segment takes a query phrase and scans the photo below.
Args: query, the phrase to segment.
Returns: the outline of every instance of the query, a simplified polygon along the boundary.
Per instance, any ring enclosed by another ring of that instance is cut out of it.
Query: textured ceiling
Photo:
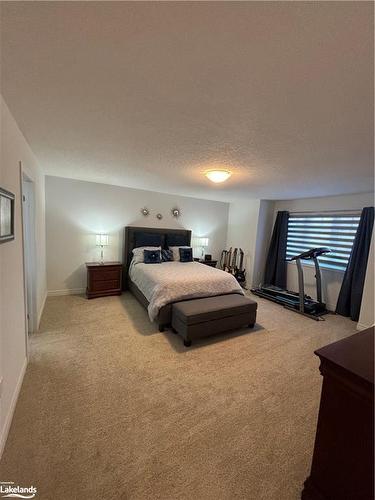
[[[373,183],[373,2],[2,2],[2,91],[4,98],[44,169],[48,174],[222,200],[255,197],[277,199],[370,191]],[[213,185],[201,174],[206,168],[227,166],[235,173],[224,185]]]

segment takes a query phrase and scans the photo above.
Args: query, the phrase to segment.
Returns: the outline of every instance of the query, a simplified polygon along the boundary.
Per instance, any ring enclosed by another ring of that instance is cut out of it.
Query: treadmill
[[[323,247],[311,249],[298,255],[291,257],[289,261],[296,261],[298,275],[299,291],[295,292],[287,290],[271,285],[266,285],[251,289],[252,293],[280,304],[289,309],[316,320],[322,320],[321,316],[328,313],[325,303],[322,302],[321,279],[321,275],[318,257],[325,254],[329,253],[330,249]],[[314,260],[317,295],[317,301],[308,296],[304,293],[304,278],[301,260]]]

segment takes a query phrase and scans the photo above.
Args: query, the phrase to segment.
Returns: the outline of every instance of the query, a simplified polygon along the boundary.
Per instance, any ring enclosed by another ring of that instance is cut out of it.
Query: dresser
[[[88,299],[99,297],[114,295],[121,295],[122,291],[122,262],[106,262],[102,263],[96,262],[90,262],[86,263],[87,273],[87,284],[86,295]]]
[[[373,454],[374,432],[374,327],[319,349],[315,353],[321,360],[320,370],[323,377],[323,382],[315,442],[310,475],[305,482],[301,499],[306,500],[374,500],[374,465]]]

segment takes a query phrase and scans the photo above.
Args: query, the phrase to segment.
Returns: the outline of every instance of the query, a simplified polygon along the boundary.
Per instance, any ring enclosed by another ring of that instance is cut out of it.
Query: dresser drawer
[[[90,278],[93,282],[102,281],[115,280],[119,280],[121,270],[117,268],[118,269],[91,270],[90,273]]]
[[[100,264],[96,262],[86,263],[87,271],[87,285],[86,294],[88,298],[103,297],[113,295],[121,295],[122,291],[122,271],[123,267],[120,262],[111,262]]]
[[[93,292],[102,291],[113,290],[120,289],[120,280],[118,279],[116,280],[96,281],[92,283],[92,285],[91,289]]]

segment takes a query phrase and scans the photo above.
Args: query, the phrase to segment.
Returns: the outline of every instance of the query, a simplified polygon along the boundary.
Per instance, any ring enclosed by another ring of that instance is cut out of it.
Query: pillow
[[[144,263],[146,264],[150,264],[161,263],[161,250],[157,249],[158,250],[149,250],[145,249],[144,252]]]
[[[193,260],[192,252],[192,248],[190,247],[181,247],[179,248],[180,260],[182,262],[192,262]]]
[[[135,235],[135,246],[138,247],[162,247],[164,243],[164,236],[163,234],[143,232],[136,232]]]
[[[170,249],[163,249],[161,250],[162,262],[173,261],[173,251]]]
[[[133,254],[132,264],[143,263],[144,263],[144,250],[151,250],[155,251],[157,250],[161,251],[161,247],[155,247],[149,246],[151,247],[140,247],[134,248],[132,252]]]
[[[180,261],[180,257],[179,248],[191,248],[187,246],[183,246],[179,247],[177,246],[173,246],[168,248],[173,251],[173,260],[176,261]]]

